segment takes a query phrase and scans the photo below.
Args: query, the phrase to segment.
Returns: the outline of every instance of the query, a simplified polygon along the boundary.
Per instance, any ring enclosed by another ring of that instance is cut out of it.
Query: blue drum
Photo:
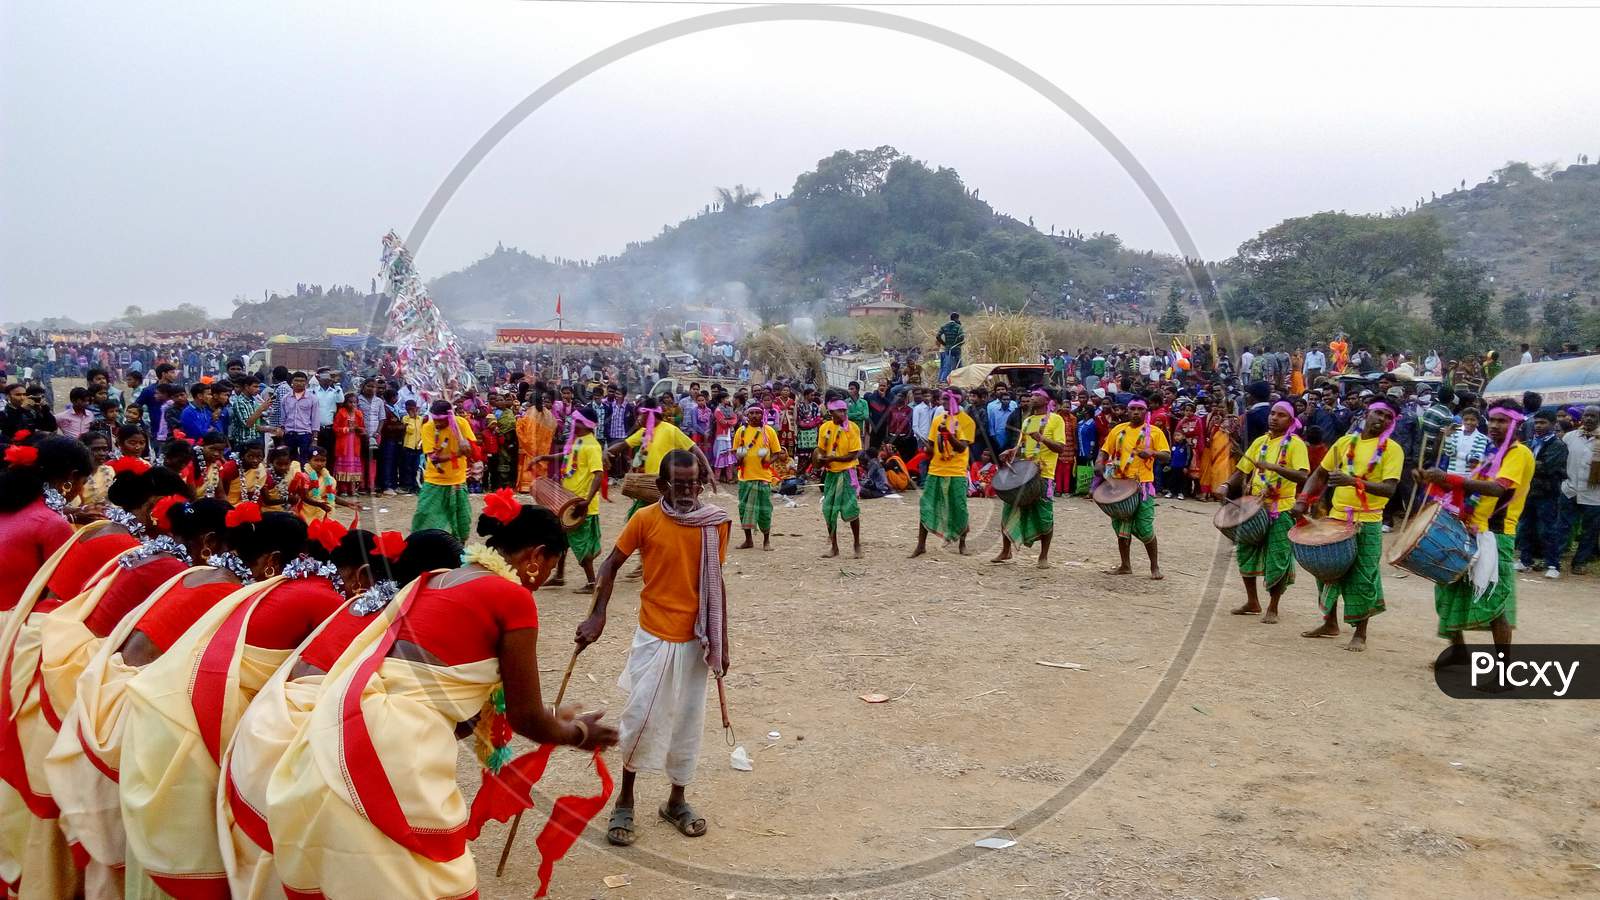
[[[1460,519],[1437,503],[1431,503],[1409,521],[1395,542],[1396,551],[1389,562],[1394,566],[1426,578],[1438,584],[1451,584],[1463,578],[1469,570],[1477,548],[1477,542]]]
[[[1341,580],[1356,560],[1357,525],[1338,519],[1323,518],[1312,520],[1303,520],[1290,529],[1288,536],[1294,556],[1301,567],[1323,583]]]

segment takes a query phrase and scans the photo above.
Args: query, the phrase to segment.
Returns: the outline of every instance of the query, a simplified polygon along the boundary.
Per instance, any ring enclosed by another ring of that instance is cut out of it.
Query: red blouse
[[[96,533],[75,543],[62,558],[46,584],[47,592],[35,605],[35,612],[46,612],[55,609],[82,592],[96,573],[108,562],[121,553],[139,545],[139,541],[125,531],[118,530],[110,533]]]
[[[251,613],[245,636],[245,643],[259,648],[287,650],[295,648],[325,620],[347,602],[327,578],[312,576],[287,581],[271,589],[259,602],[259,606]]]
[[[158,600],[137,623],[136,630],[142,632],[164,653],[202,616],[225,597],[242,586],[235,580],[210,581],[193,587],[180,583]]]
[[[174,557],[163,554],[151,558],[130,569],[117,568],[113,573],[111,585],[83,623],[95,635],[102,638],[109,636],[121,619],[146,599],[160,585],[175,575],[187,569],[187,565]]]
[[[73,530],[63,517],[50,510],[41,498],[16,512],[0,513],[0,612],[14,608],[30,581],[50,556],[71,537]]]
[[[538,626],[537,605],[531,592],[496,575],[486,575],[443,589],[424,588],[414,599],[398,630],[397,640],[410,642],[428,651],[444,665],[455,666],[499,657],[500,641],[506,632]],[[323,629],[300,656],[303,661],[322,670],[328,671],[343,651],[372,620],[370,616],[355,616],[347,607]]]

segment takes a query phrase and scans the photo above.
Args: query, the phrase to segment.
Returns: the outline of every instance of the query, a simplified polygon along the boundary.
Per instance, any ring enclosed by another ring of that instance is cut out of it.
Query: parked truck
[[[883,354],[872,354],[861,352],[826,354],[823,360],[823,388],[844,392],[852,380],[860,385],[863,392],[872,390],[878,381],[888,379],[891,365],[891,359]]]

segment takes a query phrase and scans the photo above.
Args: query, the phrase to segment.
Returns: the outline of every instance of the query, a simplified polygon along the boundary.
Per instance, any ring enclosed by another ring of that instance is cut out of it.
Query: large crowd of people
[[[930,553],[929,536],[966,555],[973,502],[1000,504],[998,565],[1033,547],[1047,568],[1058,503],[1095,501],[1111,514],[1112,575],[1133,575],[1138,541],[1151,578],[1163,578],[1158,499],[1224,502],[1258,515],[1259,535],[1236,546],[1244,599],[1232,612],[1278,622],[1280,598],[1300,567],[1316,574],[1321,621],[1305,638],[1353,633],[1348,649],[1363,650],[1384,603],[1384,534],[1423,512],[1453,517],[1477,548],[1470,573],[1435,588],[1438,634],[1457,650],[1478,629],[1509,653],[1516,619],[1516,571],[1581,574],[1600,551],[1600,407],[1548,407],[1537,394],[1485,404],[1481,392],[1499,357],[1451,361],[1353,350],[1343,338],[1298,351],[1214,347],[1058,350],[1009,376],[956,388],[965,335],[957,316],[938,333],[938,366],[902,352],[876,383],[819,384],[814,371],[752,384],[738,355],[706,354],[696,375],[628,351],[518,359],[472,355],[473,385],[430,397],[409,386],[382,352],[354,355],[342,369],[246,371],[243,347],[143,351],[113,344],[53,351],[44,371],[83,382],[53,404],[27,377],[8,382],[0,423],[0,617],[0,879],[26,896],[466,896],[477,888],[468,842],[485,820],[520,813],[553,745],[593,750],[604,790],[561,814],[592,818],[612,790],[600,752],[615,746],[624,771],[606,835],[619,846],[635,841],[634,784],[639,772],[663,774],[672,787],[658,814],[688,837],[708,827],[685,795],[698,758],[707,680],[727,671],[727,604],[721,570],[735,528],[747,549],[772,547],[773,496],[818,495],[827,555],[862,555],[875,499],[917,495],[919,526],[911,557]],[[595,605],[574,636],[578,652],[602,636],[617,579],[640,578],[640,610],[622,683],[630,694],[615,725],[548,704],[540,681],[534,589],[564,585],[570,554]],[[337,510],[398,492],[417,495],[409,534],[343,525]],[[1344,568],[1324,573],[1296,554],[1297,533],[1321,529],[1353,547]],[[470,810],[453,784],[455,736],[472,735],[486,780]],[[614,492],[631,501],[622,530],[607,542],[598,511]],[[35,352],[11,346],[11,372],[31,376]],[[725,485],[737,494],[732,516],[702,495]],[[511,735],[531,738],[540,750],[512,759]]]

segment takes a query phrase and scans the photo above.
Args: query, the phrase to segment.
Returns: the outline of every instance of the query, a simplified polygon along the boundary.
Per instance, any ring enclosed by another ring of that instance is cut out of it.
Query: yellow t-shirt
[[[441,449],[460,454],[438,465],[425,458],[423,464],[425,483],[448,486],[462,485],[466,482],[471,449],[461,443],[475,441],[476,437],[465,418],[457,416],[455,422],[461,437],[460,442],[448,426],[440,433],[431,418],[425,421],[420,430],[421,448],[425,457]]]
[[[659,475],[661,463],[665,455],[675,449],[690,450],[695,446],[692,440],[676,426],[668,422],[658,421],[655,427],[650,446],[646,450],[643,471],[651,475]],[[631,449],[637,450],[643,442],[644,429],[640,428],[624,440]]]
[[[587,497],[598,474],[604,471],[603,454],[598,441],[592,433],[580,437],[575,441],[570,458],[564,461],[562,484],[565,489],[581,497]],[[598,515],[600,496],[598,491],[589,502],[587,515]]]
[[[420,450],[422,445],[421,440],[421,430],[427,418],[420,414],[401,417],[406,427],[402,445],[404,449],[413,450]]]
[[[1383,449],[1381,457],[1370,469],[1368,465],[1376,448],[1377,438],[1363,439],[1356,435],[1345,435],[1335,442],[1324,457],[1321,467],[1328,472],[1342,471],[1370,482],[1380,482],[1400,478],[1404,464],[1404,453],[1398,443],[1390,439]],[[1331,514],[1337,518],[1343,518],[1353,511],[1355,522],[1368,523],[1381,521],[1383,509],[1389,499],[1367,492],[1366,497],[1366,509],[1362,508],[1361,499],[1354,487],[1337,487],[1334,491],[1331,503]],[[1347,464],[1346,457],[1353,442],[1354,446],[1354,459]]]
[[[1039,467],[1040,475],[1048,480],[1054,478],[1058,457],[1058,453],[1036,439],[1035,435],[1042,431],[1043,437],[1057,443],[1064,443],[1066,439],[1066,427],[1064,419],[1056,413],[1049,413],[1045,416],[1031,415],[1023,421],[1019,455],[1023,458],[1035,461]]]
[[[1154,482],[1154,457],[1142,460],[1137,454],[1140,449],[1147,449],[1153,453],[1171,451],[1167,437],[1159,427],[1148,425],[1149,446],[1145,447],[1144,426],[1136,426],[1124,421],[1112,428],[1100,449],[1107,454],[1109,463],[1114,466],[1119,477],[1138,480],[1142,483]]]
[[[969,454],[971,442],[976,438],[976,424],[965,411],[959,411],[953,431],[955,437],[966,444],[968,449],[957,452],[941,446],[939,431],[948,416],[947,412],[940,410],[933,418],[926,438],[932,445],[932,457],[928,469],[928,476],[953,477],[967,477],[969,473]]]
[[[1262,470],[1257,474],[1256,460],[1264,459],[1268,462],[1294,469],[1309,471],[1309,456],[1305,442],[1295,435],[1287,436],[1288,448],[1283,447],[1285,438],[1273,438],[1270,433],[1257,437],[1235,467],[1248,477],[1249,494],[1265,497],[1269,494],[1276,499],[1277,510],[1282,513],[1292,508],[1296,499],[1298,485],[1278,474]]]
[[[643,630],[665,641],[680,642],[695,640],[695,625],[699,607],[699,582],[702,547],[701,529],[675,523],[662,510],[658,503],[642,509],[629,519],[616,541],[615,549],[627,556],[642,548],[648,550],[643,557],[643,584],[640,592],[639,625]],[[719,526],[719,556],[724,559],[731,522]]]
[[[850,458],[844,461],[833,460],[827,464],[829,472],[844,472],[857,466],[859,462],[858,455],[862,449],[861,434],[855,423],[847,421],[842,428],[830,419],[819,426],[818,439],[818,448],[829,455],[850,454]]]
[[[736,453],[741,449],[746,450],[739,464],[739,481],[773,481],[772,462],[782,447],[776,430],[767,424],[754,429],[747,425],[741,425],[735,432],[731,444]],[[764,448],[768,453],[763,458],[758,452]]]
[[[1503,524],[1499,533],[1515,537],[1517,525],[1529,491],[1535,466],[1535,456],[1527,446],[1519,442],[1508,450],[1494,479],[1509,482],[1515,487],[1509,499]],[[1475,529],[1481,531],[1489,528],[1489,523],[1500,503],[1508,498],[1478,497],[1472,523]]]

